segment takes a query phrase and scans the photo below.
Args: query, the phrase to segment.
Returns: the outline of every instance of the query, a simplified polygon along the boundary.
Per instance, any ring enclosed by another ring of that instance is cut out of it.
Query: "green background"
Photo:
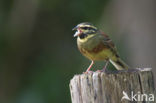
[[[76,38],[73,38],[74,31],[71,31],[73,27],[82,22],[91,22],[106,33],[112,38],[118,49],[120,55],[123,60],[132,67],[156,67],[154,61],[156,56],[154,53],[156,49],[154,45],[155,43],[154,38],[156,33],[154,28],[156,24],[154,17],[156,17],[155,12],[155,1],[140,2],[136,2],[133,0],[128,2],[121,0],[118,1],[114,0],[0,0],[0,103],[71,103],[69,84],[71,78],[76,74],[80,74],[85,71],[90,63],[90,61],[81,55],[77,48],[76,42]],[[92,70],[102,69],[104,61],[96,63]],[[113,68],[113,66],[109,64],[109,68]]]

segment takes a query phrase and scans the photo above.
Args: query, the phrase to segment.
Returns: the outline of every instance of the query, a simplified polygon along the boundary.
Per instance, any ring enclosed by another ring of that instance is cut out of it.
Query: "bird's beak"
[[[74,35],[73,37],[77,37],[80,33],[78,29],[77,31],[78,27],[78,26],[75,27],[71,30],[77,30]]]
[[[78,31],[80,30],[76,31],[73,37],[76,37],[80,35],[80,31]]]
[[[75,29],[76,31],[78,27],[77,26],[72,29],[74,31]]]

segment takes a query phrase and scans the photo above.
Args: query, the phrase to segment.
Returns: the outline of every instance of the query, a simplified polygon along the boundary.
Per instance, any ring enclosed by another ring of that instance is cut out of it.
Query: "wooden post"
[[[133,70],[125,71],[121,71],[108,73],[102,72],[97,72],[85,74],[77,75],[76,74],[70,82],[70,88],[72,103],[156,103],[154,99],[155,99],[154,96],[156,96],[155,94],[154,81],[152,72],[150,68],[146,68],[142,69]]]

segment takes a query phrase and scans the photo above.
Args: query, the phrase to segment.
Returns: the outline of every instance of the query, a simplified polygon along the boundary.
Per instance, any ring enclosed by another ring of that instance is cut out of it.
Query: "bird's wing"
[[[103,42],[106,43],[108,44],[106,45],[108,45],[112,48],[116,47],[115,46],[111,39],[110,39],[108,35],[107,36],[104,32],[100,32],[100,33],[103,37]]]
[[[100,33],[103,37],[103,39],[102,40],[105,45],[109,47],[107,48],[111,48],[109,49],[114,53],[115,53],[116,56],[119,56],[117,52],[117,50],[113,42],[109,37],[109,36],[105,34],[105,33],[100,31]]]

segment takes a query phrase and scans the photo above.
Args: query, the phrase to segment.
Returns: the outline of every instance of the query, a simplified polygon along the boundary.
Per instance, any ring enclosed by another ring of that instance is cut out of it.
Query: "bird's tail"
[[[108,60],[114,65],[117,70],[125,70],[129,69],[129,66],[125,63],[119,58],[117,58],[113,60],[113,59]]]

